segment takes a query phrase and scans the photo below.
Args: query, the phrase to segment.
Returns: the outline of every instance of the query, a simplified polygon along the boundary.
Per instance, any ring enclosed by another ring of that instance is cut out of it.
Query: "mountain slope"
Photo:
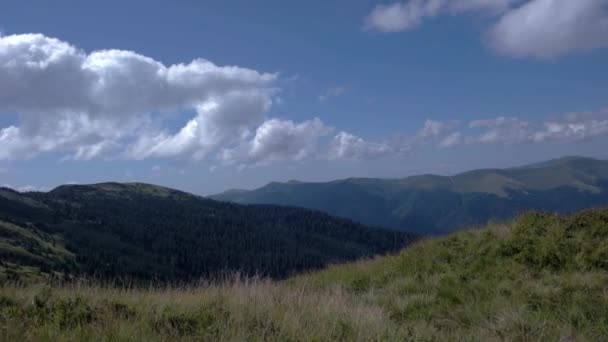
[[[62,186],[47,193],[32,193],[20,194],[8,189],[0,189],[0,252],[4,277],[40,272],[61,276],[84,275],[108,279],[125,278],[133,280],[187,281],[205,277],[213,277],[225,272],[238,271],[246,275],[260,274],[278,278],[297,272],[322,267],[330,263],[341,262],[396,250],[409,241],[412,236],[379,229],[369,228],[345,219],[339,219],[319,212],[302,209],[271,206],[247,206],[218,202],[171,189],[145,184],[104,183],[104,184]]]
[[[256,190],[231,192],[210,196],[214,199],[246,204],[254,203],[296,206],[320,210],[367,224],[381,226],[423,234],[443,234],[466,226],[483,224],[489,220],[502,220],[510,218],[521,212],[534,209],[567,212],[608,204],[608,161],[579,157],[567,157],[560,159],[519,168],[475,170],[452,176],[424,175],[398,179],[349,179],[323,183],[304,183],[300,182],[278,183],[274,182]]]
[[[87,341],[94,340],[146,341],[608,341],[608,209],[583,212],[567,217],[543,213],[529,213],[508,223],[417,242],[398,254],[331,267],[278,282],[256,279],[230,279],[225,282],[182,288],[111,288],[94,284],[66,284],[62,287],[0,285],[0,340],[32,340]]]
[[[608,281],[608,209],[595,209],[564,216],[551,213],[527,213],[506,224],[491,225],[482,229],[459,232],[440,239],[430,239],[416,243],[397,255],[378,258],[374,260],[334,266],[322,271],[300,276],[289,281],[294,284],[305,284],[313,288],[328,289],[341,288],[381,307],[388,320],[410,335],[400,340],[468,340],[472,335],[481,340],[523,340],[536,341],[579,340],[602,341],[608,339],[608,297],[606,293]]]

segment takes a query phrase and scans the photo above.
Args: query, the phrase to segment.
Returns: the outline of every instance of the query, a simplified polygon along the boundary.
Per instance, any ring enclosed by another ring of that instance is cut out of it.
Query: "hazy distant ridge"
[[[350,218],[365,223],[425,234],[445,233],[465,226],[481,224],[493,219],[507,219],[523,211],[534,209],[567,212],[608,204],[608,161],[582,157],[566,157],[515,168],[474,170],[452,176],[422,175],[398,179],[353,178],[322,183],[289,182],[285,183],[274,182],[253,191],[233,191],[211,196],[214,199],[239,203],[257,203],[298,206],[326,211],[331,214]]]

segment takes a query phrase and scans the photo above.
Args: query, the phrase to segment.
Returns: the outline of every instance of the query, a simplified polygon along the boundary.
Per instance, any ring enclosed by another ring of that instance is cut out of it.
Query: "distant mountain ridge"
[[[398,179],[353,178],[322,183],[289,182],[285,183],[274,182],[255,190],[216,194],[209,197],[218,200],[247,204],[271,204],[302,207],[320,210],[367,224],[376,225],[422,234],[443,234],[466,226],[483,224],[490,220],[508,219],[523,211],[532,210],[547,210],[561,212],[569,212],[608,204],[608,161],[584,157],[572,156],[514,168],[474,170],[451,176],[421,175]]]
[[[89,185],[63,185],[49,192],[20,193],[10,189],[0,188],[0,279],[20,280],[52,275],[60,277],[86,276],[107,280],[126,279],[137,281],[183,282],[219,276],[225,273],[238,272],[246,276],[257,275],[280,278],[299,272],[321,268],[327,265],[397,251],[413,239],[412,235],[376,228],[372,228],[317,211],[266,205],[240,205],[215,201],[169,188],[139,183],[102,183]]]

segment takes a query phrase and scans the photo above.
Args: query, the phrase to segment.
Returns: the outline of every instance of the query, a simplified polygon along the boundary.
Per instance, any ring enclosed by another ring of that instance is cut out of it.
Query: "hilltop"
[[[475,170],[451,176],[427,175],[414,176],[401,179],[354,178],[322,183],[289,182],[285,183],[274,182],[255,190],[223,193],[209,197],[214,199],[239,203],[271,204],[303,207],[325,211],[333,215],[350,218],[358,222],[426,235],[445,234],[466,226],[482,225],[491,220],[507,220],[528,210],[545,210],[565,213],[608,204],[608,161],[582,157],[567,157],[517,168]]]

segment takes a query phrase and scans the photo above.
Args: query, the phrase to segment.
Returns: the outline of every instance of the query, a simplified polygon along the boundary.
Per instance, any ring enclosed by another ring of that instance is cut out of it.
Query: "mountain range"
[[[275,278],[283,278],[294,273],[320,268],[328,265],[399,250],[413,239],[412,235],[367,226],[312,210],[264,205],[242,205],[220,202],[163,187],[138,183],[104,183],[89,185],[63,185],[49,192],[21,193],[0,187],[0,279],[20,280],[44,277],[85,277],[113,281],[140,282],[144,281],[179,282],[217,277],[227,273],[238,272],[244,276],[260,275]]]
[[[51,191],[22,193],[0,187],[0,279],[23,279],[41,277],[91,277],[109,280],[178,282],[218,277],[231,272],[280,278],[334,264],[398,251],[421,235],[445,234],[458,229],[481,225],[488,221],[505,220],[529,210],[568,212],[608,205],[608,161],[579,157],[569,157],[515,168],[475,170],[452,176],[424,175],[398,179],[354,178],[323,183],[288,182],[274,183],[253,191],[231,191],[207,198],[159,186],[140,183],[104,183],[88,185],[63,185]]]
[[[451,176],[444,176],[427,174],[398,179],[355,178],[319,183],[291,181],[284,183],[274,182],[255,190],[232,190],[209,197],[216,200],[247,204],[270,204],[301,207],[320,210],[337,216],[344,217],[366,224],[426,235],[445,234],[461,228],[483,224],[491,220],[506,220],[528,210],[541,210],[565,213],[608,204],[608,161],[574,156],[514,168],[500,169],[483,169],[466,172]]]

